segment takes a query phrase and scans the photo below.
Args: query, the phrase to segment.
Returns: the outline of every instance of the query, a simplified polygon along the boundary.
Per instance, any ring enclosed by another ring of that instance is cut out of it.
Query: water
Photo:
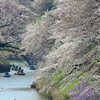
[[[26,70],[27,74],[25,76],[21,76],[13,75],[13,72],[12,74],[11,72],[12,76],[11,78],[7,78],[1,77],[4,75],[0,74],[0,100],[47,100],[47,99],[39,95],[36,90],[32,89],[30,89],[30,85],[35,78],[35,74],[34,70],[33,72]]]

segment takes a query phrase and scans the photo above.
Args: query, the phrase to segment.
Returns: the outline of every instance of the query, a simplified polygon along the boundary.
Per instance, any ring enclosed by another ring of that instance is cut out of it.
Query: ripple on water
[[[0,100],[16,100],[14,99],[19,100],[47,100],[46,98],[42,98],[35,90],[31,89],[30,88],[30,84],[32,83],[34,74],[35,73],[29,72],[24,76],[18,76],[12,75],[12,77],[10,78],[3,78],[1,74],[0,77]]]

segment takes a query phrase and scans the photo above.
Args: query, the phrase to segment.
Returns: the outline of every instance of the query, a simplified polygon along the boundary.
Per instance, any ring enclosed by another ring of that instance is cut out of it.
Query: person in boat
[[[22,69],[21,68],[20,66],[18,70],[20,73]]]
[[[18,73],[22,73],[23,75],[24,71],[21,67],[20,67],[19,66]]]
[[[15,74],[18,75],[25,75],[24,70],[23,69],[19,69],[19,71]]]
[[[15,70],[15,65],[14,64],[12,65]]]
[[[18,66],[15,66],[15,70],[17,71],[18,70]]]
[[[23,68],[21,71],[22,75],[24,72]]]
[[[7,73],[6,71],[5,75],[9,75],[8,71]]]
[[[22,70],[20,66],[18,69],[18,72],[16,73],[21,73],[21,69]]]
[[[7,71],[4,76],[5,77],[11,77],[11,76]]]

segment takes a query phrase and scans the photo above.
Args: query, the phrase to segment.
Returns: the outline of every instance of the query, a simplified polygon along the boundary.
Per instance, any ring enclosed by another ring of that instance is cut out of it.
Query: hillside
[[[88,80],[88,85],[85,87],[88,88],[92,87],[95,96],[100,94],[100,86],[99,88],[100,80],[99,82],[100,76],[100,33],[99,35],[100,28],[99,30],[100,24],[100,2],[96,0],[55,0],[54,4],[55,4],[56,8],[46,13],[40,19],[40,21],[35,24],[32,24],[28,25],[26,34],[24,36],[22,44],[23,44],[24,48],[26,48],[26,52],[24,53],[31,53],[32,56],[39,61],[40,71],[41,75],[40,79],[35,82],[38,84],[37,87],[40,91],[40,92],[45,93],[50,96],[53,100],[67,100],[67,97],[70,97],[70,93],[73,89],[81,84],[86,80]],[[87,88],[83,91],[85,92],[82,96],[86,95]],[[73,98],[71,99],[75,100],[77,99]],[[82,100],[79,97],[78,100]],[[30,34],[31,32],[31,35],[27,35]]]
[[[52,0],[47,0],[49,1],[43,0],[44,1],[38,0],[0,0],[0,43],[2,43],[11,42],[14,47],[21,48],[21,40],[22,42],[21,35],[24,34],[26,31],[26,26],[31,23],[35,23],[35,20],[48,9],[50,9],[51,5],[53,5]],[[7,50],[8,48],[7,47],[6,51],[6,56],[12,55],[16,55],[13,53],[9,53],[9,50]],[[0,54],[1,56],[2,52],[0,49]],[[4,56],[5,56],[5,55],[3,52]],[[23,51],[18,51],[21,52]],[[29,57],[28,59],[30,59]]]
[[[38,64],[39,68],[38,72],[39,76],[37,79],[36,84],[37,89],[41,93],[45,95],[49,96],[50,100],[83,100],[82,98],[86,98],[84,100],[88,100],[93,97],[97,100],[99,100],[100,96],[100,40],[100,0],[12,0],[0,0],[0,42],[6,42],[11,41],[15,47],[19,47],[23,51],[18,54],[22,55],[32,62]],[[2,51],[1,54],[2,56]]]
[[[30,23],[35,14],[29,9],[15,1],[16,0],[11,1],[13,0],[6,0],[8,1],[4,0],[0,0],[0,33],[4,38],[6,41],[12,41],[16,43],[17,41],[19,42],[21,41],[20,36],[21,34],[25,32],[25,25]]]

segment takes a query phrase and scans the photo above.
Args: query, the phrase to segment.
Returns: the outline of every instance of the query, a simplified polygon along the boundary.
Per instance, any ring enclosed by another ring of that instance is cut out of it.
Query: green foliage
[[[67,82],[68,81],[63,81],[64,78],[66,74],[65,73],[63,70],[60,70],[55,73],[57,74],[53,76],[52,85],[56,88],[57,88],[59,92],[63,95],[63,100],[69,100],[69,96],[66,95],[72,90],[79,85],[79,80],[78,79],[70,80]],[[80,77],[85,77],[85,74],[84,74]]]
[[[39,16],[41,17],[33,18],[33,19],[32,23],[35,24],[41,24],[43,20],[43,16]]]
[[[0,64],[9,64],[9,62],[7,60],[0,58]]]
[[[69,93],[69,92],[79,85],[79,81],[78,80],[74,80],[72,81],[70,80],[67,82],[63,81],[65,82],[60,82],[55,85],[58,85],[59,83],[59,87],[57,87],[59,92],[63,95],[63,100],[69,100],[70,97],[66,95]]]
[[[79,85],[79,81],[77,80],[73,80],[73,81],[69,83],[71,84],[64,84],[66,85],[63,84],[62,88],[61,86],[59,90],[65,95],[66,95],[77,86]]]
[[[65,73],[63,71],[59,71],[58,70],[57,75],[54,76],[52,80],[52,84],[56,86],[59,86],[61,84],[59,82],[65,77]]]
[[[9,50],[13,48],[10,47],[0,47],[0,50]]]
[[[96,51],[97,50],[95,46],[96,45],[90,45],[84,50],[84,54],[86,54],[92,51]]]
[[[64,74],[62,72],[62,74],[55,76],[54,79],[56,81],[58,81],[64,78]]]
[[[69,100],[71,98],[69,96],[65,95],[63,95],[63,100]]]
[[[84,73],[82,73],[79,77],[79,79],[82,79],[87,77],[87,75],[85,71]]]
[[[14,53],[11,53],[13,52],[8,51],[0,51],[0,55],[7,56]]]

